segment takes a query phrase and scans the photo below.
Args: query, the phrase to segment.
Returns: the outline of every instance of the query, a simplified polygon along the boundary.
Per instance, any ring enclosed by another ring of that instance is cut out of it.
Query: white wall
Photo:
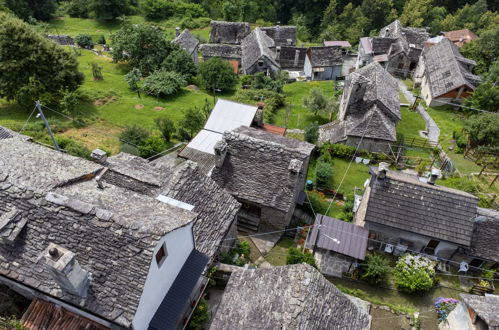
[[[140,300],[138,308],[133,321],[133,327],[137,330],[147,329],[151,320],[177,276],[194,247],[192,228],[192,223],[187,226],[174,230],[161,239],[155,248],[150,265],[148,276]],[[155,257],[156,253],[164,243],[166,244],[168,255],[165,261],[158,267]]]
[[[312,68],[311,63],[307,54],[305,57],[304,70],[304,72],[306,77],[312,77]]]

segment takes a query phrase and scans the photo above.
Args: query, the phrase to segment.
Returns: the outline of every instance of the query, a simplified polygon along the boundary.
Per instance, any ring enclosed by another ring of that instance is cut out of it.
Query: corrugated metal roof
[[[250,126],[255,116],[258,107],[240,103],[219,99],[211,113],[204,128],[214,132],[223,133],[226,131],[231,131],[241,126]]]
[[[340,253],[358,259],[363,260],[365,259],[368,237],[368,230],[364,228],[351,223],[318,214],[307,243],[307,247],[311,248],[315,245],[316,247]]]
[[[214,147],[216,143],[222,139],[223,134],[204,129],[195,136],[187,146],[187,148],[191,148],[210,154],[214,155]]]
[[[189,299],[201,275],[204,268],[208,262],[208,257],[202,253],[194,249],[189,256],[165,297],[164,299],[158,308],[149,325],[149,330],[176,329],[181,321],[182,313],[186,305],[190,303]]]

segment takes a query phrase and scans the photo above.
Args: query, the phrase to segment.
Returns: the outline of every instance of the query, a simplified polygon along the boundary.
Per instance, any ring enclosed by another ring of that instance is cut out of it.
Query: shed
[[[340,76],[343,62],[341,47],[317,46],[319,47],[310,47],[307,51],[305,59],[304,68],[305,76],[312,80],[333,80],[338,76]]]

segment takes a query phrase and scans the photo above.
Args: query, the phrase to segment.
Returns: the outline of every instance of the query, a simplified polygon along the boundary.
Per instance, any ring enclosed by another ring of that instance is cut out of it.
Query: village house
[[[107,159],[103,152],[94,152],[97,162],[92,162],[48,149],[32,142],[26,137],[0,128],[0,217],[2,240],[0,247],[0,282],[34,301],[27,312],[43,308],[64,311],[64,321],[86,323],[97,328],[170,329],[181,328],[188,319],[207,282],[202,273],[217,253],[220,242],[228,237],[240,205],[210,179],[200,173],[194,164],[188,162],[177,165],[170,159],[161,159],[153,164],[126,154],[121,154]],[[29,314],[23,319],[34,327],[55,322],[50,313],[45,313],[33,320]],[[202,195],[194,194],[194,187]]]
[[[499,211],[477,207],[477,213],[478,215],[474,224],[474,228],[471,243],[471,249],[465,256],[459,255],[458,258],[468,263],[470,267],[480,267],[489,266],[495,269],[499,269],[499,240],[496,238],[499,237]]]
[[[452,42],[459,48],[463,46],[464,44],[472,41],[478,39],[478,37],[475,33],[468,29],[463,29],[459,30],[456,30],[452,31],[444,32],[444,36]]]
[[[203,44],[199,47],[205,62],[211,58],[218,57],[229,62],[233,61],[239,64],[241,60],[241,45],[225,44]]]
[[[251,269],[243,270],[232,273],[219,306],[209,328],[214,330],[233,329],[370,329],[371,320],[369,303],[342,293],[313,267],[307,264],[298,264],[262,269]]]
[[[421,86],[421,95],[427,105],[432,107],[441,106],[450,103],[459,103],[465,98],[471,95],[476,87],[481,81],[480,77],[471,73],[477,62],[464,58],[460,53],[457,47],[448,39],[444,39],[438,43],[426,48],[423,53],[414,74],[414,78],[415,84]]]
[[[467,294],[460,294],[461,299],[457,306],[450,312],[444,322],[439,323],[439,330],[495,330],[499,329],[499,295],[488,295],[482,296]]]
[[[296,26],[280,26],[278,25],[273,27],[261,27],[260,29],[268,36],[274,41],[275,46],[296,46]]]
[[[216,165],[210,176],[241,203],[242,207],[238,215],[238,229],[250,232],[267,232],[285,229],[290,224],[298,199],[304,188],[310,156],[315,145],[282,136],[259,129],[242,126],[232,131],[224,133],[222,139],[215,146]]]
[[[178,44],[191,56],[193,60],[196,65],[198,64],[198,52],[199,40],[187,29],[186,29],[180,33],[180,30],[177,26],[176,31],[176,37],[171,42]]]
[[[289,72],[302,72],[304,68],[306,54],[307,48],[296,47],[292,46],[277,46],[272,49],[275,53],[275,57],[276,61],[279,65],[281,70],[285,70]]]
[[[245,37],[250,34],[251,30],[249,23],[245,22],[237,22],[215,21],[211,21],[210,26],[211,27],[210,34],[210,43],[227,44],[240,44]]]
[[[343,59],[342,56],[342,51],[341,47],[333,46],[335,47],[323,46],[318,46],[307,48],[304,66],[304,72],[307,79],[314,80],[334,80],[339,76],[341,76]]]
[[[398,86],[397,80],[386,71],[377,63],[371,63],[347,76],[340,104],[338,119],[332,122],[319,127],[319,142],[341,143],[372,152],[389,152],[391,143],[396,142],[396,123],[401,119]]]
[[[347,54],[349,50],[352,46],[349,42],[349,41],[344,40],[342,41],[339,40],[335,41],[328,41],[324,40],[323,42],[323,46],[330,47],[339,47],[342,49],[342,53],[343,55]]]
[[[244,74],[254,74],[259,72],[263,72],[267,74],[271,74],[280,70],[280,67],[276,60],[276,52],[273,50],[275,46],[274,40],[267,35],[261,28],[255,28],[248,36],[244,38],[241,45],[242,55],[241,66]]]

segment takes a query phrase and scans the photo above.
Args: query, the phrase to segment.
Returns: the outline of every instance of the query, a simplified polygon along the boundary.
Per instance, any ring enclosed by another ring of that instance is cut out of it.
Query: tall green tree
[[[191,78],[197,74],[197,68],[191,56],[183,49],[178,48],[171,51],[169,55],[166,57],[162,63],[162,68],[169,71],[173,71],[177,72],[181,74],[187,79]]]
[[[202,129],[205,121],[205,117],[203,113],[199,109],[195,108],[190,108],[184,112],[184,116],[179,123],[179,129],[187,132],[188,139],[191,139],[198,131]],[[182,133],[178,135],[183,135]]]
[[[90,0],[89,4],[89,8],[94,14],[97,19],[106,20],[113,20],[121,16],[128,14],[130,10],[130,0]]]
[[[204,62],[199,65],[199,78],[202,85],[205,89],[211,92],[218,89],[223,92],[233,90],[237,82],[237,77],[229,63],[219,58],[212,58],[205,62]]]
[[[405,26],[418,27],[423,27],[427,25],[429,18],[430,10],[434,5],[434,0],[408,0],[405,4],[400,19],[401,23]]]
[[[5,6],[11,10],[15,14],[20,18],[24,20],[28,20],[31,16],[32,17],[38,20],[46,21],[50,20],[53,16],[57,8],[57,3],[53,0],[5,0]]]
[[[37,98],[49,103],[55,102],[62,97],[63,93],[74,91],[82,84],[84,76],[78,69],[78,63],[74,56],[63,48],[39,34],[30,26],[18,19],[6,14],[0,13],[0,97],[4,97],[10,100],[14,100],[25,105],[32,105]]]
[[[364,0],[360,7],[361,12],[364,17],[368,18],[370,22],[369,27],[371,31],[375,31],[377,33],[381,28],[385,26],[397,17],[397,12],[392,12],[393,6],[393,0]]]
[[[499,115],[485,113],[483,114],[475,115],[466,120],[464,127],[465,130],[468,134],[471,147],[485,149],[483,150],[494,152],[499,152]]]

